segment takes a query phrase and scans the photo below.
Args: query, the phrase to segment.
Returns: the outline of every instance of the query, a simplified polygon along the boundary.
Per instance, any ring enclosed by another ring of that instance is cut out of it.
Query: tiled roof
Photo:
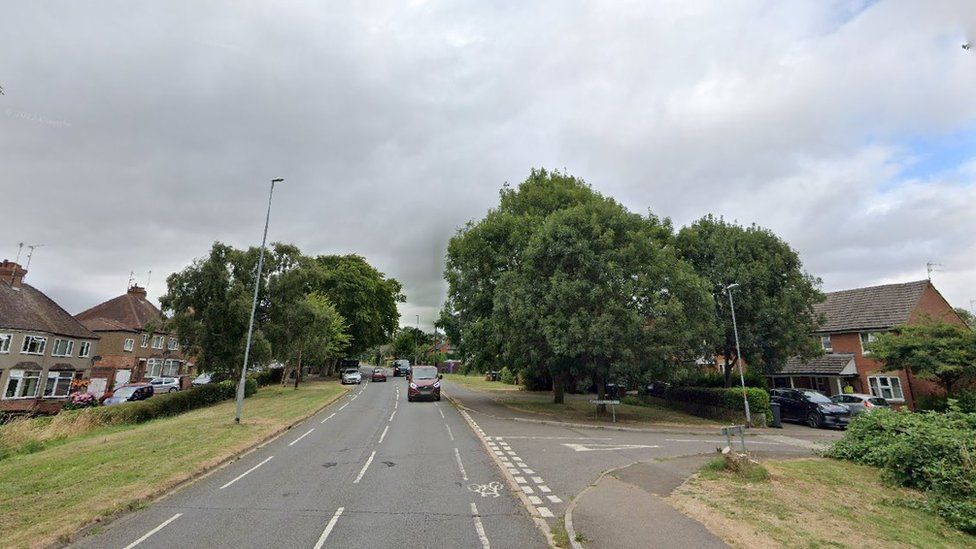
[[[837,353],[833,354],[827,354],[807,360],[803,360],[798,357],[790,358],[778,374],[803,375],[809,374],[828,375],[839,375],[848,367],[853,370],[852,374],[856,372],[853,365],[854,355],[847,353]]]
[[[98,339],[96,335],[86,328],[56,303],[40,291],[24,282],[16,289],[4,282],[0,282],[0,328],[42,332],[79,338]]]
[[[146,291],[138,287],[133,287],[127,293],[102,303],[78,314],[76,318],[95,331],[142,331],[149,322],[161,326],[163,317],[159,309],[146,299]]]
[[[825,301],[816,305],[816,311],[825,316],[825,321],[820,327],[819,332],[844,332],[875,329],[888,329],[908,322],[911,313],[915,308],[923,292],[931,282],[927,280],[896,284],[892,284],[827,293]]]

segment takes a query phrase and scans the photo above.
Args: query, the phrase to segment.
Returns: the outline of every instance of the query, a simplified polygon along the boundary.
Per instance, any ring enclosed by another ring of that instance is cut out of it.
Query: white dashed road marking
[[[490,549],[490,544],[485,532],[476,504],[472,502],[471,505],[471,510],[475,526],[476,532],[481,543],[483,549]]]
[[[275,456],[270,456],[267,458],[250,469],[249,469],[240,475],[236,477],[219,488],[221,490],[226,488],[230,486],[242,478],[255,470],[272,459]]]
[[[151,530],[141,537],[124,548],[127,549],[131,549],[144,541],[181,516],[182,516],[182,513],[178,513],[173,516],[165,521],[155,528]]]
[[[390,425],[386,425],[379,439],[378,444],[382,443],[386,435]]]
[[[454,448],[454,451],[456,458],[457,463],[462,476],[463,480],[467,481],[468,479],[467,475],[462,463],[459,451],[457,448]]]
[[[301,440],[314,431],[314,428],[312,428],[288,444],[288,446],[291,446],[295,444]]]
[[[321,549],[331,532],[335,526],[339,518],[342,514],[344,510],[344,507],[339,507],[336,512],[330,520],[313,549]]]
[[[553,518],[554,514],[546,507],[537,507],[537,509],[540,515],[545,518]]]
[[[446,428],[451,441],[454,441],[455,439],[453,434],[449,425],[445,424],[445,426]]]
[[[366,473],[366,471],[376,455],[376,451],[374,450],[368,459],[356,478],[353,482],[354,484],[358,484]]]
[[[327,421],[336,415],[336,413],[333,413],[331,414],[320,422],[324,424]]]

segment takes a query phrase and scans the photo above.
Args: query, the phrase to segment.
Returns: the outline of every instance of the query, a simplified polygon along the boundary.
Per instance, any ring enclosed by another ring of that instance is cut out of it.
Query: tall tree
[[[677,241],[678,253],[695,267],[696,272],[708,281],[714,297],[714,321],[719,327],[717,336],[708,340],[712,352],[723,357],[726,386],[730,385],[736,357],[736,345],[729,299],[724,289],[735,282],[740,286],[734,290],[734,304],[743,359],[753,368],[774,372],[791,356],[813,357],[821,352],[810,335],[819,325],[820,321],[814,309],[815,304],[825,299],[819,288],[822,281],[804,272],[798,253],[769,230],[756,226],[743,227],[709,215],[678,232]]]
[[[976,317],[968,310],[964,308],[960,307],[953,308],[955,311],[967,326],[971,329],[976,330]]]
[[[951,397],[959,388],[976,383],[976,331],[964,326],[939,320],[928,319],[917,324],[900,327],[890,332],[879,334],[874,342],[867,345],[873,357],[884,362],[886,370],[908,370],[919,377],[932,380],[941,385]]]

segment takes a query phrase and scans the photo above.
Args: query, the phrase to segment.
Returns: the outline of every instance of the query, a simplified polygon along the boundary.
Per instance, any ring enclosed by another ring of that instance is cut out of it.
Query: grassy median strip
[[[243,424],[233,424],[235,402],[230,401],[171,417],[140,424],[100,428],[34,453],[12,456],[0,462],[0,545],[7,547],[43,546],[58,540],[64,541],[80,527],[99,518],[137,507],[149,497],[159,493],[240,452],[341,396],[347,389],[334,382],[313,382],[294,388],[265,387],[245,402]]]
[[[924,496],[916,491],[883,485],[877,468],[824,458],[762,462],[771,475],[768,481],[761,476],[740,475],[707,465],[698,476],[690,480],[671,496],[672,503],[683,512],[706,525],[710,530],[734,547],[976,547],[976,538],[953,529],[937,516],[923,509]]]

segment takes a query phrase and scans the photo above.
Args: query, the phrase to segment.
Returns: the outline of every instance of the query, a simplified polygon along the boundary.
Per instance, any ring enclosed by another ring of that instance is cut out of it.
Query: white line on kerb
[[[333,413],[331,414],[320,422],[320,423],[324,423],[336,415],[336,413]]]
[[[314,428],[312,428],[288,444],[288,446],[291,446],[295,444],[301,440],[314,431]]]
[[[374,458],[377,451],[373,451],[363,467],[356,478],[353,483],[355,484],[360,482],[369,466]]]
[[[396,410],[394,410],[391,414],[389,420],[387,420],[391,422],[396,412]]]
[[[225,484],[219,488],[221,490],[226,488],[233,484],[242,478],[255,470],[272,459],[275,456],[270,456],[250,469],[249,469],[237,477],[230,481]]]
[[[339,507],[328,523],[313,549],[321,549],[342,514],[344,510],[344,507]]]
[[[490,543],[485,533],[485,530],[475,503],[471,503],[471,510],[477,534],[483,549],[490,549]]]
[[[386,425],[379,439],[378,444],[382,443],[386,435],[390,425]]]
[[[445,426],[449,435],[451,441],[454,441],[455,439],[451,429],[449,425],[445,424]]]
[[[454,451],[459,469],[462,475],[463,480],[467,481],[468,479],[464,468],[461,459],[459,451],[457,448],[454,448]]]
[[[183,513],[178,513],[173,516],[162,523],[158,526],[124,548],[126,549],[130,549],[138,545],[163,528],[180,517]]]

